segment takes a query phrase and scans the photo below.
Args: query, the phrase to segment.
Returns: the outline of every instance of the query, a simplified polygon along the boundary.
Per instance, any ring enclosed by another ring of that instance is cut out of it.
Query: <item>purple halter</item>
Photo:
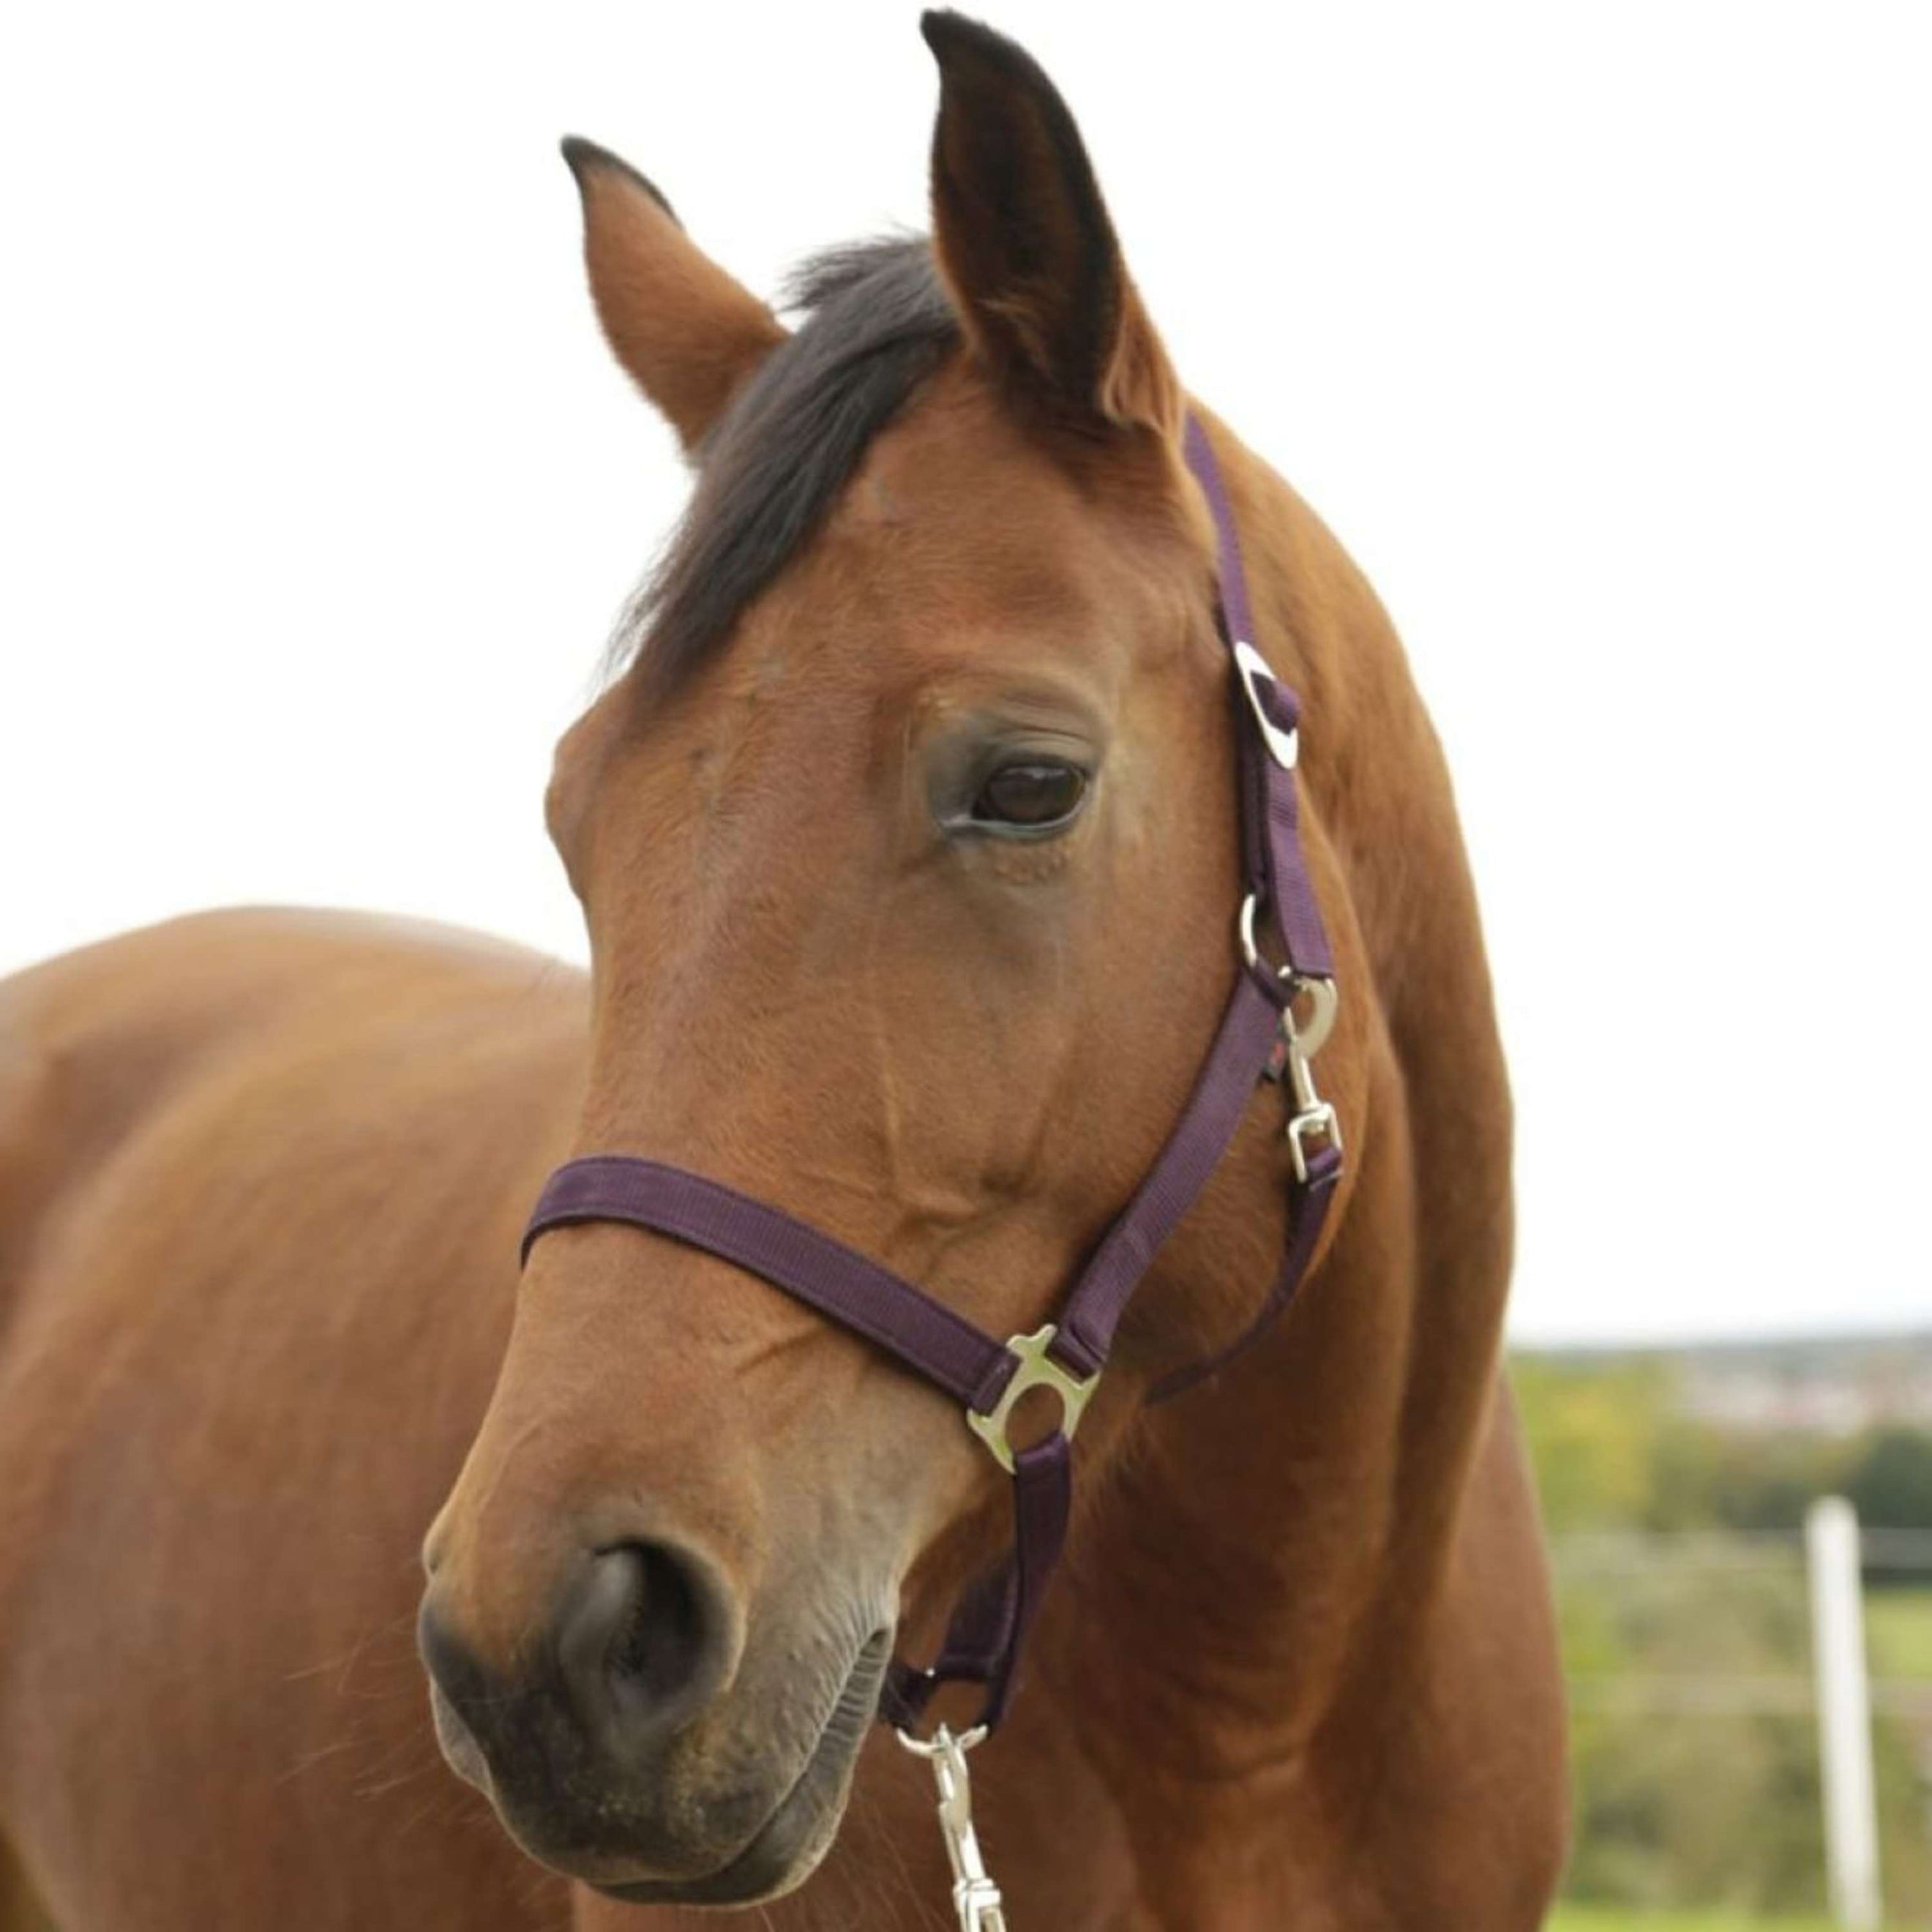
[[[1183,1115],[1154,1165],[1078,1276],[1053,1324],[1004,1342],[986,1334],[913,1284],[788,1214],[688,1171],[622,1154],[589,1155],[559,1168],[544,1186],[523,1240],[523,1256],[548,1229],[591,1221],[622,1222],[670,1236],[745,1268],[873,1342],[964,1406],[966,1422],[1013,1478],[1016,1528],[1012,1553],[962,1598],[938,1658],[922,1670],[896,1660],[882,1695],[880,1716],[903,1730],[916,1726],[934,1690],[949,1682],[972,1682],[985,1688],[979,1724],[992,1730],[1006,1713],[1020,1652],[1063,1544],[1071,1502],[1070,1438],[1109,1354],[1118,1322],[1156,1253],[1220,1162],[1263,1078],[1286,1081],[1294,1108],[1286,1129],[1294,1176],[1289,1237],[1274,1286],[1247,1330],[1213,1358],[1171,1376],[1151,1392],[1155,1400],[1179,1393],[1244,1352],[1287,1304],[1309,1265],[1342,1168],[1341,1140],[1334,1111],[1316,1095],[1308,1062],[1327,1034],[1336,1004],[1331,956],[1300,843],[1295,773],[1299,704],[1259,657],[1232,512],[1217,464],[1201,423],[1190,416],[1185,455],[1211,508],[1217,536],[1220,622],[1234,673],[1246,897],[1240,922],[1244,967]],[[1006,1435],[1011,1410],[1025,1392],[1044,1385],[1061,1402],[1060,1425],[1042,1441],[1016,1451]],[[1260,916],[1273,925],[1285,963],[1276,968],[1258,954],[1254,932]]]

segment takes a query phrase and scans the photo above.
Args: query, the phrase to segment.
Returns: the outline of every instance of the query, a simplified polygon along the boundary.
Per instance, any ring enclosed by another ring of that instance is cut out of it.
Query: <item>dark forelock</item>
[[[787,306],[806,311],[797,330],[765,359],[698,449],[699,474],[689,504],[658,565],[627,612],[613,646],[614,669],[633,664],[656,692],[670,688],[727,635],[745,609],[814,532],[874,436],[958,340],[958,327],[924,238],[901,238],[842,247],[812,258],[791,279]]]

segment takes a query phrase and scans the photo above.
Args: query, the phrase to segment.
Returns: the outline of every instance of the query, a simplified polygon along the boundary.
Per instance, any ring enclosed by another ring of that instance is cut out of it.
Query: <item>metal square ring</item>
[[[993,1408],[984,1413],[970,1408],[966,1411],[967,1425],[980,1438],[1003,1469],[1010,1474],[1016,1472],[1016,1454],[1006,1430],[1018,1402],[1032,1389],[1045,1386],[1058,1396],[1061,1407],[1060,1430],[1070,1441],[1100,1378],[1098,1372],[1083,1378],[1072,1374],[1052,1358],[1049,1351],[1059,1330],[1050,1323],[1031,1334],[1012,1336],[1005,1346],[1019,1364]]]

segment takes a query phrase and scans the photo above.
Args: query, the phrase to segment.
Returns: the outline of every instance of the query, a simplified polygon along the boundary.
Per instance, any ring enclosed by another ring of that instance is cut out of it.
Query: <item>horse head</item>
[[[595,304],[616,357],[676,430],[697,470],[688,515],[626,625],[617,675],[560,746],[548,817],[591,936],[593,1039],[578,1142],[694,1168],[874,1256],[991,1336],[1035,1329],[1162,1146],[1187,1096],[1228,988],[1240,873],[1226,647],[1216,627],[1214,526],[1184,457],[1184,392],[1135,290],[1070,114],[1030,58],[986,28],[946,14],[926,19],[942,84],[932,162],[932,236],[838,250],[806,274],[792,331],[698,250],[650,184],[603,152],[572,142]],[[919,1649],[1005,1534],[1003,1484],[955,1408],[872,1348],[715,1256],[632,1228],[566,1228],[533,1250],[499,1387],[463,1473],[428,1541],[422,1630],[446,1752],[533,1854],[628,1899],[746,1902],[798,1883],[831,1842],[894,1646]],[[1256,1111],[1214,1184],[1232,1210],[1189,1224],[1134,1304],[1079,1444],[1084,1472],[1117,1459],[1146,1389],[1240,1330],[1279,1258],[1283,1212],[1279,1120]]]

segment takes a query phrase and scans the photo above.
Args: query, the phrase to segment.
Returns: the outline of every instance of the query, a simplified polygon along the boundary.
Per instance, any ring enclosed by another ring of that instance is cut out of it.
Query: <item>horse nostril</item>
[[[658,1740],[703,1706],[722,1681],[726,1664],[724,1629],[705,1577],[691,1559],[662,1545],[629,1542],[595,1552],[566,1598],[556,1629],[558,1656],[566,1687],[584,1724],[627,1756]]]

